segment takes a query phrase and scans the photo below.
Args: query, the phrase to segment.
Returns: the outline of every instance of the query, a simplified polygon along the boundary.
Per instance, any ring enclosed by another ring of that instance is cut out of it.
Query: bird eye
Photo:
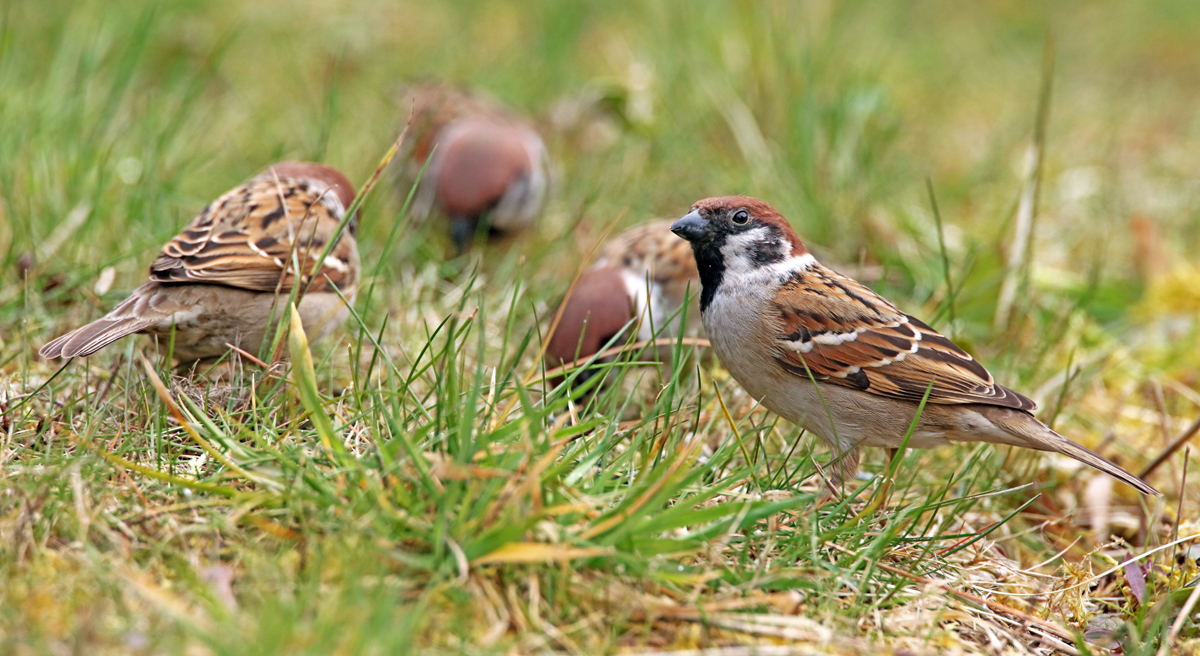
[[[733,215],[732,220],[734,224],[743,225],[747,223],[749,219],[749,215],[747,211],[743,209],[744,210],[739,210]]]

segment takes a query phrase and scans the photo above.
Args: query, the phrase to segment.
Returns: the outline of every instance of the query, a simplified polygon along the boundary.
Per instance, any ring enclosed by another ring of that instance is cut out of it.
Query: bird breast
[[[786,374],[775,361],[777,346],[771,343],[771,336],[779,333],[779,328],[767,313],[773,290],[770,286],[750,284],[740,285],[734,280],[725,280],[702,315],[702,320],[716,355],[734,377],[753,397],[762,401],[770,408],[790,420],[797,421],[794,417],[770,405],[768,392],[779,384],[777,371]]]

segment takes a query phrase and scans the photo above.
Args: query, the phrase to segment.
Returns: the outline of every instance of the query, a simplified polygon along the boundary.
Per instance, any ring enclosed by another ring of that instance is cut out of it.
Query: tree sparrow
[[[633,228],[621,234],[605,245],[593,266],[582,274],[569,297],[564,300],[558,325],[549,338],[547,361],[553,366],[572,361],[585,361],[626,330],[636,330],[638,340],[677,336],[680,329],[681,309],[686,301],[689,285],[693,303],[699,294],[699,276],[687,242],[669,233],[670,221],[652,221]],[[657,351],[660,360],[669,357],[669,349],[662,347]]]
[[[819,264],[808,251],[784,218],[766,203],[750,197],[726,197],[701,200],[670,229],[691,243],[702,285],[700,303],[703,322],[718,358],[748,393],[772,411],[814,433],[833,449],[839,467],[833,478],[836,485],[856,475],[860,447],[873,446],[899,448],[923,398],[927,400],[907,446],[929,448],[956,442],[987,442],[1061,453],[1104,472],[1147,494],[1159,494],[1154,488],[1096,453],[1061,436],[1033,417],[1034,401],[997,383],[986,369],[948,339],[862,285]]]
[[[409,178],[414,179],[428,159],[428,166],[414,200],[413,213],[420,220],[436,212],[448,217],[451,238],[459,253],[465,251],[482,225],[490,235],[510,234],[528,229],[540,214],[547,192],[549,163],[546,149],[540,136],[530,125],[496,101],[457,87],[435,82],[427,82],[410,88],[402,102],[402,112],[412,112],[412,136],[405,147],[411,161]]]
[[[317,163],[285,162],[274,166],[207,205],[183,232],[167,243],[150,267],[150,278],[106,316],[49,342],[39,352],[46,358],[88,356],[118,339],[134,333],[144,333],[168,339],[174,331],[174,354],[182,363],[224,355],[230,344],[253,354],[259,351],[273,309],[279,317],[297,280],[297,263],[301,296],[298,308],[306,333],[315,342],[346,320],[360,278],[360,263],[355,237],[356,219],[352,219],[314,277],[309,275],[356,195],[352,184],[337,170]]]

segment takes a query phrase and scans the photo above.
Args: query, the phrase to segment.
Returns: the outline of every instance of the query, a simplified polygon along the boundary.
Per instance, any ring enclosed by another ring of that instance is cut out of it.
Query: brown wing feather
[[[699,274],[690,243],[669,231],[673,220],[655,220],[633,227],[610,240],[599,253],[596,266],[612,266],[634,271],[640,279],[646,276],[659,285],[664,296],[675,306],[682,304],[689,290],[693,299],[698,299],[700,291]]]
[[[981,364],[938,332],[918,320],[903,313],[868,288],[817,264],[795,275],[776,293],[775,304],[781,323],[779,363],[792,372],[807,378],[810,372],[816,379],[892,398],[919,401],[928,393],[928,402],[942,404],[978,403],[1027,410],[1037,408],[1032,400],[998,384]]]
[[[304,179],[280,178],[268,171],[210,203],[186,229],[165,245],[150,269],[150,280],[161,282],[193,282],[217,284],[255,291],[291,290],[296,281],[293,253],[305,280],[346,211],[334,191],[315,185]],[[353,239],[340,239],[319,271],[310,291],[327,290],[329,280],[340,289],[348,289],[355,284],[357,252]]]

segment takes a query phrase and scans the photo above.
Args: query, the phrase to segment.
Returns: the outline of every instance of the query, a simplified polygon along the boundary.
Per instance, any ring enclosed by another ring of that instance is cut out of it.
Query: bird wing
[[[281,178],[269,171],[219,197],[202,210],[182,232],[166,244],[150,268],[151,280],[162,282],[185,282],[218,284],[255,291],[290,291],[297,280],[295,264],[299,263],[301,279],[307,283],[315,261],[320,257],[345,213],[345,209],[333,191],[316,188],[305,179]],[[353,239],[341,238],[326,258],[308,290],[326,291],[331,283],[341,289],[347,289],[356,283],[357,250]]]
[[[1037,407],[1032,400],[995,382],[991,374],[979,362],[931,327],[899,310],[865,286],[817,264],[792,276],[778,291],[773,302],[782,329],[775,339],[779,349],[778,362],[792,373],[886,397],[918,402],[928,394],[927,402],[941,404],[985,404],[1031,411]]]

